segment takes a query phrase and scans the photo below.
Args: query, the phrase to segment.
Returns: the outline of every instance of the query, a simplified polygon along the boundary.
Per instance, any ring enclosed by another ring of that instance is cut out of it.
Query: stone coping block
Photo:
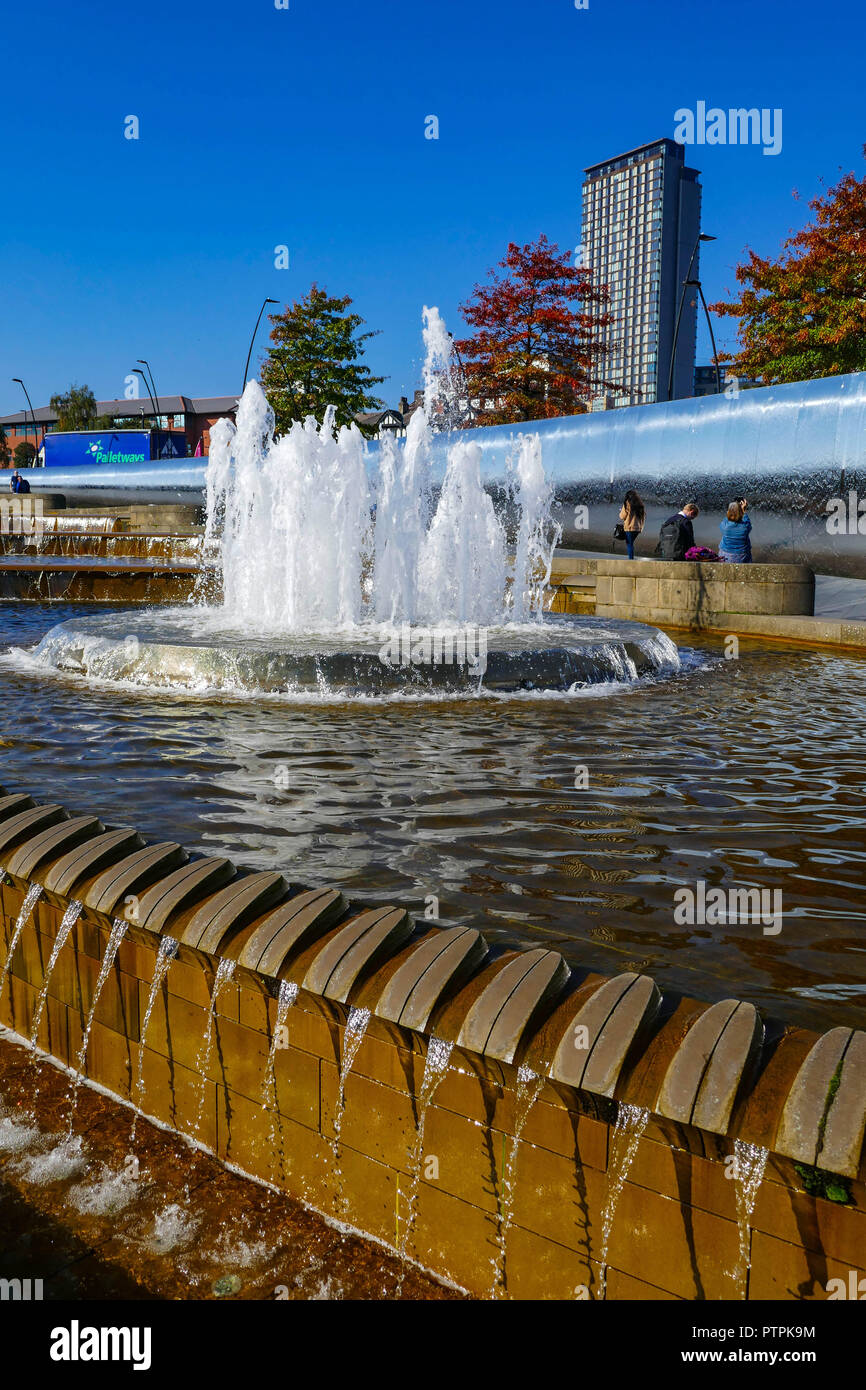
[[[525,1066],[567,1093],[575,1110],[596,1113],[622,1101],[645,1107],[692,1152],[710,1152],[722,1141],[755,1137],[778,1156],[856,1180],[862,1172],[866,1118],[866,1033],[843,1026],[821,1035],[764,1022],[750,1003],[732,999],[711,1005],[661,991],[650,977],[629,972],[613,979],[569,969],[557,951],[491,949],[476,930],[413,922],[402,906],[351,904],[334,889],[302,889],[274,871],[252,872],[215,857],[191,858],[176,842],[142,843],[133,830],[104,828],[95,817],[72,817],[59,805],[38,806],[0,789],[0,863],[3,867],[2,905],[8,939],[30,882],[50,890],[49,905],[32,913],[20,943],[25,981],[44,967],[44,937],[57,934],[50,917],[75,900],[85,905],[72,940],[97,969],[117,909],[135,898],[123,950],[152,961],[165,934],[181,943],[177,969],[188,975],[191,1017],[199,1017],[222,955],[241,964],[238,979],[220,1000],[219,1015],[239,1019],[238,989],[252,989],[264,1008],[272,1004],[282,980],[296,983],[326,1030],[340,1025],[350,1007],[367,1008],[409,1057],[423,1055],[432,1036],[450,1042],[505,1084],[508,1067]],[[70,972],[65,986],[60,961],[57,990],[78,991]],[[64,829],[75,838],[86,830],[89,837],[70,848]],[[141,966],[141,989],[147,989],[148,969]],[[326,1056],[341,1052],[323,1040]],[[34,953],[33,932],[43,941]]]

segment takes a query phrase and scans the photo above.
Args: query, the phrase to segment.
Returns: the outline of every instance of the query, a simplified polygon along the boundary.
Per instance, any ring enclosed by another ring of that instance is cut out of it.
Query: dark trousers
[[[635,532],[625,531],[625,537],[627,549],[627,559],[634,560],[634,546],[636,538],[639,533]]]

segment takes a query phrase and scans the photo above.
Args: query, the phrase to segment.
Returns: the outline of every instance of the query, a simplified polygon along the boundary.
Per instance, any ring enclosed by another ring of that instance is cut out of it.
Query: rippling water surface
[[[866,949],[863,725],[866,712],[866,660],[841,655],[765,647],[742,640],[739,660],[725,661],[721,640],[680,643],[684,672],[665,681],[574,696],[381,702],[211,698],[137,691],[34,671],[15,651],[0,658],[0,780],[8,787],[57,798],[76,811],[97,810],[103,819],[257,867],[278,867],[297,882],[335,885],[358,899],[397,899],[421,914],[432,896],[443,922],[479,925],[493,942],[555,946],[575,966],[606,972],[645,968],[664,986],[706,998],[747,997],[770,1013],[811,1026],[866,1025]],[[674,921],[674,891],[700,880],[709,887],[781,889],[784,917],[779,935],[765,934],[760,923],[691,927]],[[0,604],[0,651],[32,648],[49,627],[86,609]]]

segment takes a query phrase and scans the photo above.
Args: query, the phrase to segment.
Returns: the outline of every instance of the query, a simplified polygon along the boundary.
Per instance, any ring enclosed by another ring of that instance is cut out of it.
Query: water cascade
[[[756,1144],[746,1142],[738,1138],[734,1142],[736,1197],[739,1233],[739,1246],[736,1280],[739,1298],[746,1301],[748,1290],[748,1279],[750,1267],[750,1222],[768,1158],[768,1150]]]
[[[345,1084],[353,1065],[371,1017],[371,1011],[366,1008],[350,1007],[345,1028],[339,1074],[338,1094],[334,1119],[334,1131],[331,1145],[333,1154],[338,1200],[342,1200],[342,1184],[340,1168],[341,1135],[345,1104]]]
[[[270,1142],[272,1153],[277,1147],[277,1094],[275,1068],[277,1050],[282,1046],[287,1016],[297,1000],[299,987],[295,982],[280,981],[277,999],[277,1013],[264,1076],[261,1094],[261,1106],[266,1113],[272,1110],[271,1119]]]
[[[75,1108],[80,1084],[85,1067],[87,1048],[98,1001],[129,925],[127,921],[117,918],[113,922],[97,979],[79,1050],[75,1063],[76,1075],[73,1082],[68,1121],[68,1132],[71,1136]]]
[[[403,449],[387,439],[372,460],[356,427],[335,429],[332,410],[319,427],[313,419],[295,423],[285,436],[274,439],[274,414],[257,382],[247,383],[237,414],[237,426],[222,420],[212,429],[207,479],[206,549],[220,548],[224,594],[223,621],[257,633],[343,630],[366,621],[489,624],[515,617],[522,621],[538,614],[539,585],[561,531],[551,521],[553,490],[545,479],[538,437],[527,435],[509,472],[509,501],[519,519],[510,609],[506,600],[507,532],[481,477],[482,447],[454,436],[435,498],[431,421],[439,407],[450,424],[454,393],[447,330],[437,310],[424,308],[425,406],[414,413]]]
[[[424,1135],[427,1112],[435,1094],[449,1067],[453,1046],[452,1042],[437,1038],[434,1034],[429,1040],[417,1105],[417,1126],[415,1140],[410,1157],[409,1170],[409,1189],[406,1206],[403,1215],[403,1228],[398,1241],[398,1251],[403,1261],[396,1294],[399,1298],[405,1276],[405,1261],[411,1235],[414,1229],[423,1155]]]
[[[202,1120],[207,1092],[207,1082],[213,1049],[216,1017],[215,1009],[224,987],[232,980],[237,962],[227,958],[221,958],[218,964],[211,992],[207,1016],[205,1034],[198,1056],[195,1069],[201,1081],[198,1107],[192,1133],[193,1141],[198,1139]]]
[[[164,936],[160,941],[150,986],[148,999],[141,1026],[138,1050],[134,1104],[135,1108],[130,1136],[130,1147],[134,1142],[138,1117],[142,1107],[144,1092],[144,1062],[145,1042],[152,1013],[158,993],[177,954],[178,942],[170,936]]]
[[[13,957],[23,930],[30,918],[38,900],[43,892],[42,886],[38,884],[31,884],[28,889],[12,933],[6,958],[0,976],[0,997],[2,997],[3,988],[11,967]]]
[[[519,1068],[515,1105],[514,1130],[507,1156],[503,1166],[497,1257],[492,1261],[494,1270],[493,1298],[504,1297],[506,1280],[506,1257],[507,1237],[514,1215],[514,1197],[520,1139],[531,1112],[546,1082],[546,1078],[524,1065]]]
[[[615,1125],[611,1135],[607,1195],[602,1218],[602,1243],[600,1259],[600,1276],[598,1298],[604,1300],[606,1293],[607,1264],[611,1236],[618,1203],[638,1148],[639,1141],[649,1120],[649,1111],[639,1106],[621,1103],[618,1108]]]
[[[30,1045],[36,1051],[38,1032],[47,999],[48,987],[51,976],[61,951],[75,926],[83,909],[83,903],[74,899],[65,910],[46,970],[34,1013],[30,1036]]]

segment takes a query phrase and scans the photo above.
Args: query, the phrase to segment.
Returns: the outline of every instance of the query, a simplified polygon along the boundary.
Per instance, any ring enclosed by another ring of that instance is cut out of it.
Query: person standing
[[[645,507],[639,495],[633,488],[626,493],[619,517],[622,522],[627,549],[627,559],[634,560],[634,546],[637,536],[642,532],[645,522]]]
[[[752,558],[750,538],[751,522],[747,514],[748,501],[743,498],[730,503],[727,509],[726,519],[719,524],[722,537],[720,551],[720,558],[729,563],[752,563]]]

